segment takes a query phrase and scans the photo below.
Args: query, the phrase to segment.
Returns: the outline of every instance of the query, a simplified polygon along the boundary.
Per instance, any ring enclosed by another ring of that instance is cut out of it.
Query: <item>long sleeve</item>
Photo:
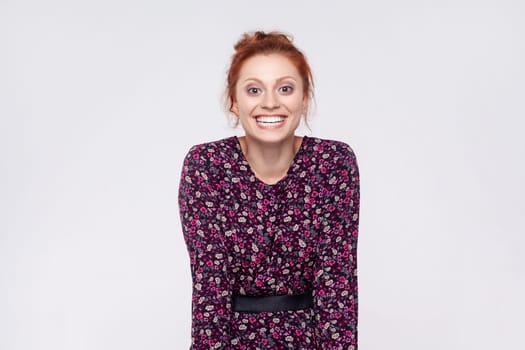
[[[214,190],[207,173],[210,169],[209,164],[199,153],[198,147],[194,147],[190,151],[184,161],[179,190],[179,208],[184,237],[189,254],[193,284],[192,305],[192,350],[218,349],[230,349],[230,344],[231,288],[228,273],[227,255],[224,248],[217,213],[218,202],[214,195]]]
[[[314,283],[314,303],[316,323],[316,343],[318,348],[327,350],[340,349],[346,349],[357,350],[358,293],[357,280],[357,245],[359,218],[359,202],[360,198],[359,181],[359,173],[355,155],[348,145],[343,145],[342,154],[338,155],[339,160],[329,178],[329,188],[331,204],[327,208],[325,229],[318,247],[318,263]]]

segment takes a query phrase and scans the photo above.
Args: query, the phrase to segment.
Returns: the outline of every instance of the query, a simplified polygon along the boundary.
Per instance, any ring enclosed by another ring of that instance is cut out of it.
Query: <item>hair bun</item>
[[[262,31],[257,31],[253,32],[244,33],[239,41],[234,45],[234,49],[237,51],[248,46],[255,45],[259,45],[265,43],[271,45],[281,45],[286,46],[293,47],[293,37],[285,33],[277,31],[272,31],[267,33]]]

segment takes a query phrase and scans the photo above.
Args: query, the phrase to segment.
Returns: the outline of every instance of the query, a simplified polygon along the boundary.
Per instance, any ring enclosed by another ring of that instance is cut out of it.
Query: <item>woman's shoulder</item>
[[[226,163],[231,163],[236,154],[238,154],[237,144],[238,142],[235,136],[233,136],[217,140],[201,143],[191,146],[184,159],[184,169],[187,170],[190,168],[197,169],[202,173],[212,173],[216,172]]]
[[[309,136],[304,139],[308,140],[311,146],[310,148],[312,153],[319,154],[323,157],[328,158],[328,157],[335,158],[356,158],[355,153],[352,147],[347,143],[343,141]]]
[[[213,141],[196,144],[190,147],[186,157],[190,157],[196,159],[209,159],[213,160],[215,158],[227,155],[235,148],[236,142],[235,136],[231,136],[233,137],[229,137]]]
[[[325,174],[328,184],[338,187],[344,182],[359,182],[359,170],[356,156],[352,147],[347,143],[343,141],[313,137],[309,137],[309,141],[311,153],[310,157],[314,162],[318,164],[319,168],[321,174]]]

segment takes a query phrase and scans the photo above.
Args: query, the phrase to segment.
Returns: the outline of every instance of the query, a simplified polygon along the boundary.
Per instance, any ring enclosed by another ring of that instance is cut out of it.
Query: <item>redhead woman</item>
[[[307,136],[296,136],[296,129],[307,113],[312,94],[312,73],[304,56],[286,35],[275,32],[246,33],[236,45],[227,78],[228,109],[243,128],[245,134],[192,146],[184,161],[179,192],[179,204],[184,237],[189,252],[193,285],[192,310],[192,349],[295,349],[357,349],[357,275],[356,256],[359,215],[359,174],[354,152],[346,143]]]

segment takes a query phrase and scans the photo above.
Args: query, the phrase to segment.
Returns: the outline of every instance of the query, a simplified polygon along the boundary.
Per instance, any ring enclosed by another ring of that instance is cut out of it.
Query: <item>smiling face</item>
[[[302,79],[293,63],[285,56],[278,54],[271,54],[267,55],[257,55],[248,59],[243,63],[235,89],[235,100],[232,107],[232,112],[238,117],[247,137],[262,142],[280,142],[293,139],[294,133],[298,126],[302,115],[306,113],[308,103],[308,99],[304,92]]]

